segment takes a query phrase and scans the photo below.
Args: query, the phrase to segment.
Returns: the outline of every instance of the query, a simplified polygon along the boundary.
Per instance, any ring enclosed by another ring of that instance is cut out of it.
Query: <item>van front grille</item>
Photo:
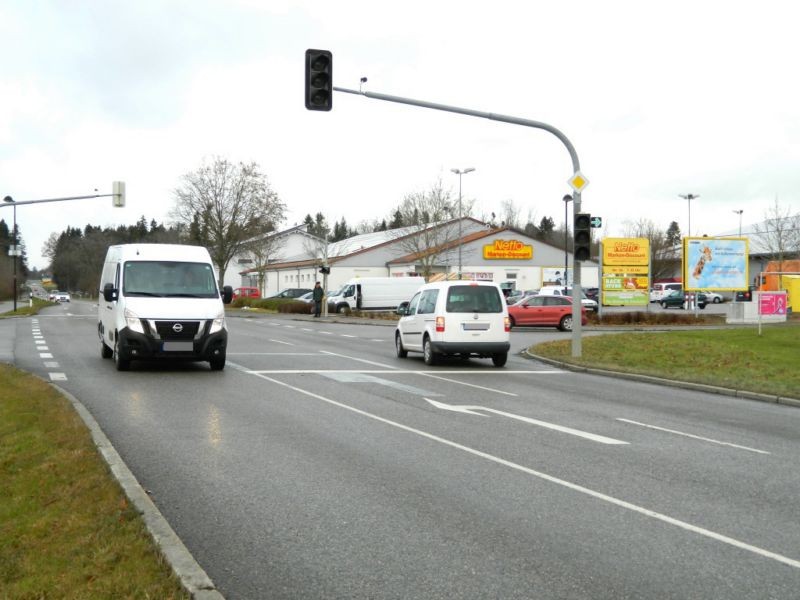
[[[195,338],[199,330],[200,325],[200,321],[155,321],[156,331],[160,339],[167,340],[191,340]]]

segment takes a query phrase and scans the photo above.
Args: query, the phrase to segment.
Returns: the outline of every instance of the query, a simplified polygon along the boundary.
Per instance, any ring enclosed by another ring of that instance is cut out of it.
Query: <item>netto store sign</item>
[[[649,241],[645,238],[605,238],[603,241],[603,265],[616,265],[645,266],[649,264]]]
[[[492,245],[483,245],[483,258],[487,260],[531,260],[533,257],[533,249],[532,245],[526,245],[517,240],[505,240],[497,239]]]

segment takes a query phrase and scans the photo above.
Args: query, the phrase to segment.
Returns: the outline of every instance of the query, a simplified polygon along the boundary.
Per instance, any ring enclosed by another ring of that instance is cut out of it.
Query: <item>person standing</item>
[[[314,317],[316,318],[320,317],[322,302],[324,295],[324,291],[321,286],[320,282],[316,281],[312,294],[312,298],[314,303]]]

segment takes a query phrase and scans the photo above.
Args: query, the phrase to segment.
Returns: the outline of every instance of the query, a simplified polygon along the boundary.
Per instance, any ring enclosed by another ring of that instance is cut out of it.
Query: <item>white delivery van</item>
[[[327,297],[328,310],[332,312],[345,313],[357,310],[395,310],[404,301],[408,301],[425,282],[424,277],[366,277],[350,279],[338,290]]]
[[[128,244],[109,246],[101,275],[98,317],[98,329],[102,358],[114,358],[118,371],[127,370],[133,360],[173,359],[209,362],[212,370],[223,370],[226,361],[227,330],[223,303],[231,303],[232,289],[227,285],[220,294],[215,273],[208,251],[204,247],[166,244]]]
[[[501,289],[497,284],[485,282],[461,281],[445,281],[426,284],[417,292],[409,302],[403,302],[396,311],[401,317],[397,325],[395,336],[396,353],[399,358],[405,358],[409,351],[422,353],[426,364],[435,365],[439,356],[456,355],[466,358],[471,356],[491,358],[495,367],[505,366],[510,345],[510,320]]]

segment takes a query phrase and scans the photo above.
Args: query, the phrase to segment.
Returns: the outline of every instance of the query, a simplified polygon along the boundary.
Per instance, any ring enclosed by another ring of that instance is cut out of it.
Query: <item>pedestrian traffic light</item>
[[[575,261],[585,261],[590,260],[591,254],[591,215],[587,213],[577,213],[574,217],[574,242],[573,253]]]
[[[305,55],[305,105],[308,110],[330,111],[332,107],[332,52],[325,50],[307,49]]]
[[[319,272],[324,275],[328,275],[330,272],[330,267],[326,266],[322,266],[319,268]]]

